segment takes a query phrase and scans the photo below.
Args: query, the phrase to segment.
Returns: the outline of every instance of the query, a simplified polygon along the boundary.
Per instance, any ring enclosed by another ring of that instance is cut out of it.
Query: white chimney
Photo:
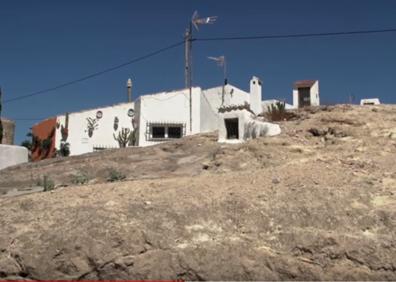
[[[132,102],[132,81],[130,77],[127,81],[127,90],[128,98],[128,102]]]
[[[257,115],[261,113],[262,111],[262,103],[261,105],[262,99],[262,83],[258,77],[253,76],[251,80],[250,81],[250,107],[253,112]]]

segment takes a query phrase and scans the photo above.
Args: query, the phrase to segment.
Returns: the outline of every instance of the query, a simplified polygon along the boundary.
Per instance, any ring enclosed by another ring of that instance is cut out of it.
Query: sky
[[[222,0],[147,0],[143,1],[121,0],[35,0],[0,0],[0,82],[5,100],[48,88],[118,65],[161,48],[183,40],[183,34],[194,11],[198,11],[201,16],[218,16],[217,23],[201,27],[193,33],[195,38],[305,33],[313,33],[396,28],[396,1],[390,0],[272,0],[243,0],[238,1]],[[319,79],[321,102],[327,104],[348,102],[351,94],[357,103],[361,98],[379,97],[382,103],[396,103],[396,33],[380,33],[349,36],[238,41],[193,42],[193,84],[205,88],[221,85],[223,77],[222,70],[206,57],[225,55],[227,62],[228,80],[231,84],[248,91],[250,78],[254,75],[263,80],[263,99],[278,98],[291,102],[293,81],[304,79]],[[16,120],[16,145],[25,139],[30,127],[41,119],[65,113],[114,104],[126,101],[126,81],[130,76],[133,81],[133,99],[141,95],[184,88],[184,47],[179,46],[151,58],[61,89],[26,99],[3,104],[3,116]]]

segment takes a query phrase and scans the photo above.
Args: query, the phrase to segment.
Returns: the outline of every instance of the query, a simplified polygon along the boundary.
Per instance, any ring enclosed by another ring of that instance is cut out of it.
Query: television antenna
[[[193,31],[193,26],[199,32],[199,25],[204,25],[213,24],[216,20],[218,16],[213,16],[200,18],[197,11],[195,11],[192,16],[187,29],[185,33],[185,87],[189,89],[189,102],[190,120],[190,124],[189,128],[191,134],[192,130],[192,53]]]
[[[222,104],[220,105],[224,105],[225,91],[225,86],[227,83],[227,76],[226,59],[224,55],[217,57],[213,57],[209,56],[208,59],[209,59],[216,62],[218,66],[223,68],[223,81],[224,81],[222,89]]]

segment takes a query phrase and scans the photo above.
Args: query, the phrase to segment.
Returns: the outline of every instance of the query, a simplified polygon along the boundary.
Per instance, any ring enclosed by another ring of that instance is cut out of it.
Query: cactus
[[[130,142],[131,138],[132,134],[133,136],[133,131],[132,131],[128,128],[122,128],[120,132],[119,132],[117,137],[113,132],[113,136],[114,138],[118,143],[120,148],[125,148],[128,143]]]
[[[119,123],[119,121],[118,117],[115,117],[114,120],[113,127],[114,131],[117,131]]]
[[[285,102],[279,101],[278,101],[274,104],[272,104],[267,107],[267,115],[270,121],[281,121],[285,119],[287,119],[287,114],[285,106]]]
[[[66,142],[68,137],[68,127],[69,119],[69,115],[70,114],[66,113],[65,118],[65,126],[61,125],[61,140],[62,142]]]

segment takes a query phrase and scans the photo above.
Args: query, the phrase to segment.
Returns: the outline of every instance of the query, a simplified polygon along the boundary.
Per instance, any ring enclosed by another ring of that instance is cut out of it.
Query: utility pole
[[[192,132],[192,75],[192,49],[193,35],[192,36],[193,29],[193,25],[198,31],[198,25],[211,24],[215,22],[218,17],[214,16],[203,18],[199,18],[197,11],[195,11],[192,17],[186,30],[185,37],[185,87],[189,89],[189,117],[190,121],[189,130],[191,134]]]
[[[189,26],[186,31],[185,36],[185,87],[189,89],[189,128],[190,134],[192,131],[192,20],[189,24]]]

